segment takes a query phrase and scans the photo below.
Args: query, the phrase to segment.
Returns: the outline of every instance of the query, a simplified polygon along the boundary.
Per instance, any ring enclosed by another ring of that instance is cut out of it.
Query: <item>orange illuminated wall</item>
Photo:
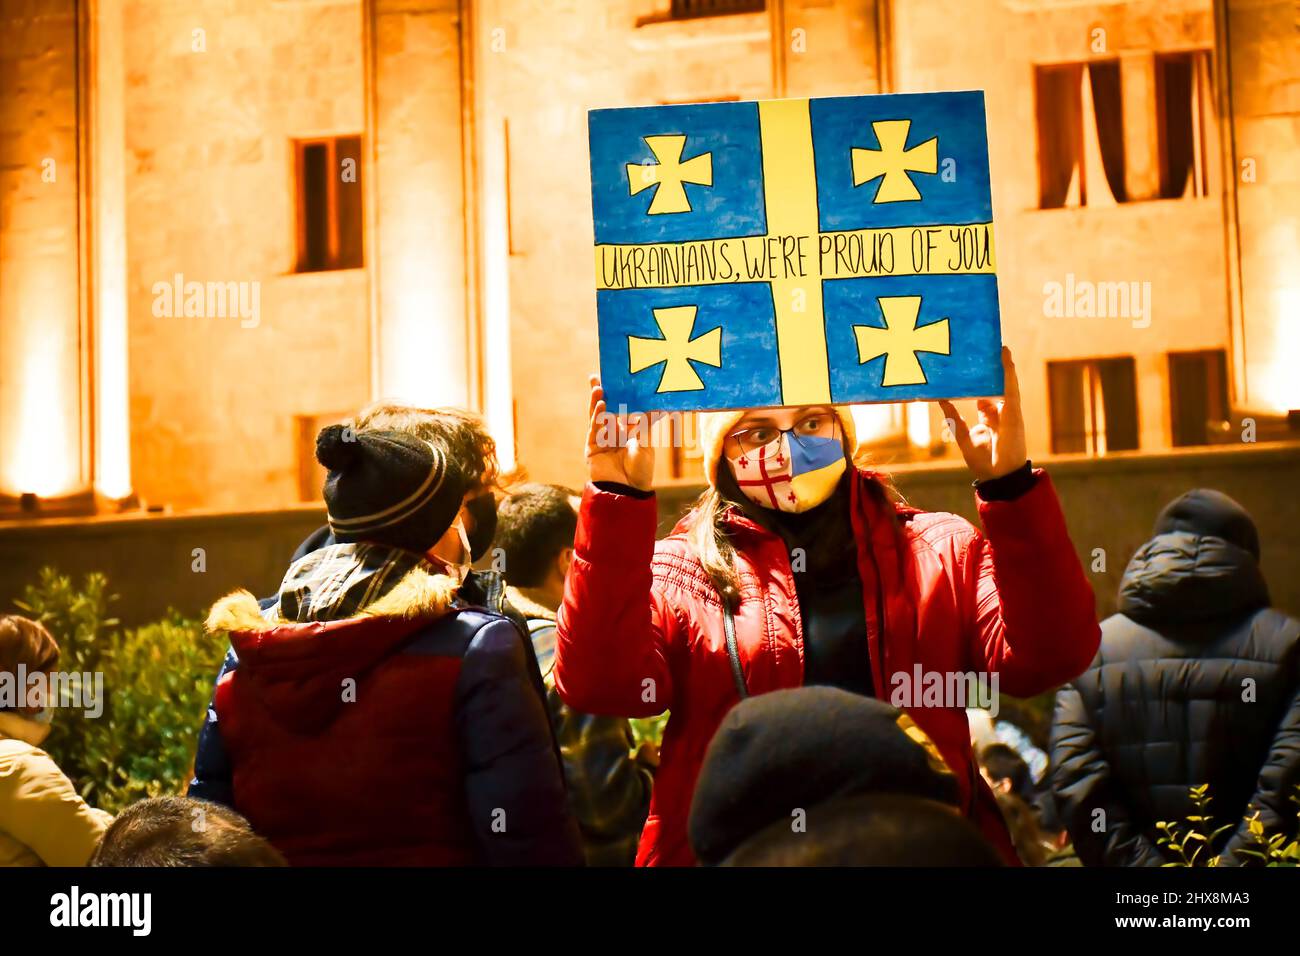
[[[51,498],[85,489],[89,447],[82,441],[89,400],[83,393],[84,332],[79,298],[81,262],[79,193],[77,6],[74,0],[36,0],[30,4],[0,6],[0,91],[0,222],[5,226],[0,232],[0,494],[34,493]]]

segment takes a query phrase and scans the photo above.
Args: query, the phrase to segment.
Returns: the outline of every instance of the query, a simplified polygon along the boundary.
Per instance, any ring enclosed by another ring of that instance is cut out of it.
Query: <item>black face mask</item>
[[[472,520],[473,528],[467,533],[471,551],[471,561],[476,562],[487,553],[495,535],[497,520],[497,506],[495,497],[491,492],[487,492],[467,501],[464,508]]]

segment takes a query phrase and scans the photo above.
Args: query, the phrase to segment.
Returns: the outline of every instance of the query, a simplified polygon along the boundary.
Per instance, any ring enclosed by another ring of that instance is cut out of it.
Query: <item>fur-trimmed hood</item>
[[[344,701],[347,679],[359,684],[364,676],[416,633],[456,609],[457,582],[421,561],[384,588],[382,567],[372,572],[336,564],[322,568],[314,582],[309,568],[294,578],[296,566],[291,568],[277,603],[264,612],[253,594],[241,589],[216,602],[205,623],[210,633],[226,633],[237,656],[241,678],[237,692],[255,695],[276,721],[298,732],[315,732],[334,719]],[[338,581],[349,570],[354,571],[357,592],[368,594],[367,582],[373,582],[377,596],[362,603],[360,609],[346,617],[311,619],[312,612],[324,615],[330,608],[313,607],[311,597]],[[297,607],[305,620],[285,620],[284,606]],[[292,601],[284,598],[293,581]]]
[[[455,580],[446,575],[429,573],[417,567],[403,577],[399,583],[376,600],[362,608],[358,617],[398,619],[426,619],[441,616],[455,603],[458,586]],[[243,631],[252,632],[268,630],[293,623],[284,619],[278,604],[271,608],[269,617],[264,614],[256,597],[245,589],[239,589],[218,600],[210,610],[205,626],[210,633]]]

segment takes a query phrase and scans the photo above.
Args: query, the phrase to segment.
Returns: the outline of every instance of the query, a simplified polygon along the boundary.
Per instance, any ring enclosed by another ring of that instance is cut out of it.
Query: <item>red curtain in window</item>
[[[1088,64],[1088,78],[1091,88],[1095,124],[1105,177],[1116,202],[1126,202],[1123,114],[1120,66],[1117,60],[1093,61]]]

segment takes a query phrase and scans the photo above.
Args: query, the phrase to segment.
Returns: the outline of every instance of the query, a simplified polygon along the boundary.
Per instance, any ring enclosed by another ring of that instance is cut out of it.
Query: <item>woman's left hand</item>
[[[951,402],[942,399],[939,403],[968,467],[978,482],[1004,476],[1022,467],[1028,461],[1024,422],[1022,415],[1018,380],[1010,349],[1004,345],[1001,354],[1004,373],[1005,394],[1002,401],[979,399],[977,403],[979,424],[969,427]]]

